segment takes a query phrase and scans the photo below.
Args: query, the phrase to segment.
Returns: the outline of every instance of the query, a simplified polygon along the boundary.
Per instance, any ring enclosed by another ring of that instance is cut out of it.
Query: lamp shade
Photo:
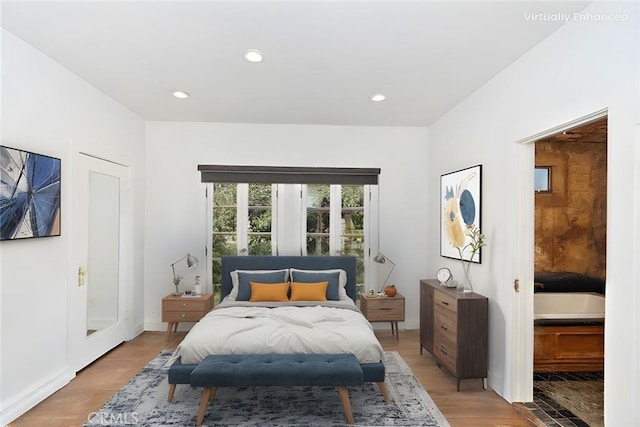
[[[381,264],[382,264],[386,263],[387,259],[383,254],[379,252],[374,258],[374,262]]]
[[[197,266],[199,262],[198,259],[190,254],[187,254],[187,260],[186,258],[188,268],[190,269],[195,267]]]

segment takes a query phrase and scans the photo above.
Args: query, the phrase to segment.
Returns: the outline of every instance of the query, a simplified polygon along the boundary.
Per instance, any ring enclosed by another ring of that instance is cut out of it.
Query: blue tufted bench
[[[349,424],[354,423],[347,387],[363,384],[363,370],[353,354],[251,354],[249,355],[209,355],[191,373],[190,381],[192,386],[203,388],[197,422],[198,426],[202,424],[209,401],[214,399],[217,388],[222,387],[283,386],[332,386],[336,387],[344,409],[346,419]]]
[[[191,374],[198,364],[183,364],[180,357],[170,367],[168,371],[168,381],[169,385],[168,402],[172,402],[177,384],[191,384]],[[376,382],[386,403],[390,403],[390,398],[384,382],[385,380],[385,365],[381,362],[375,363],[364,363],[360,364],[363,374],[363,382]]]

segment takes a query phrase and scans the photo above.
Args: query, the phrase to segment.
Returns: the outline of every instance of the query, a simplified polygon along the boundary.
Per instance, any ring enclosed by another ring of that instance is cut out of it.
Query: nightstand
[[[181,322],[197,322],[209,312],[213,307],[213,294],[203,294],[197,297],[183,297],[179,295],[168,295],[162,299],[162,322],[168,322],[167,333],[167,338],[169,338],[171,331],[177,331],[178,324]]]
[[[364,293],[360,295],[360,310],[367,319],[371,322],[376,322],[387,321],[391,323],[392,334],[396,335],[396,340],[399,341],[398,321],[405,321],[405,298],[399,293],[392,297],[381,297],[368,295]]]

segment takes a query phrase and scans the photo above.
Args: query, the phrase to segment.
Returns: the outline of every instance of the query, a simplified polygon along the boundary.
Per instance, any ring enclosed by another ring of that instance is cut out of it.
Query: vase
[[[458,280],[457,286],[457,290],[460,295],[464,296],[465,294],[469,294],[473,292],[473,288],[472,283],[470,271],[471,266],[471,262],[466,262],[462,261],[463,271],[463,276],[459,282]]]

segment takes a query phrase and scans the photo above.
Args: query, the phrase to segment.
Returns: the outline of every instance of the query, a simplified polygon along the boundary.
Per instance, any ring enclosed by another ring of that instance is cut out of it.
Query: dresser
[[[399,341],[398,321],[405,321],[405,297],[398,293],[393,297],[381,297],[368,295],[364,293],[360,295],[360,310],[367,319],[371,322],[390,322],[392,332],[395,336],[397,341]]]
[[[209,312],[213,307],[213,294],[203,294],[196,297],[183,297],[179,295],[168,295],[162,299],[162,322],[168,322],[167,333],[167,338],[169,337],[172,330],[175,332],[180,322],[197,322]]]
[[[484,389],[484,380],[487,376],[488,354],[488,298],[475,293],[470,293],[459,296],[455,288],[446,288],[440,285],[438,280],[420,280],[420,354],[425,349],[433,355],[439,367],[443,366],[457,378],[457,388],[459,392],[460,380],[464,379],[477,378],[481,379]]]

